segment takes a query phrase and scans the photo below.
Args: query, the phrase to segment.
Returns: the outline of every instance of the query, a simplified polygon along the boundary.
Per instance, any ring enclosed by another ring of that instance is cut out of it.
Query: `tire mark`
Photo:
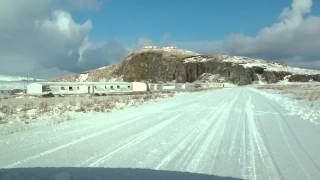
[[[201,119],[203,121],[199,122],[202,127],[200,129],[202,130],[197,136],[192,139],[190,139],[190,144],[184,152],[181,157],[178,164],[181,169],[186,169],[187,171],[187,166],[189,166],[193,158],[193,154],[198,151],[197,150],[196,148],[200,143],[201,145],[201,139],[205,139],[203,137],[210,132],[210,128],[215,125],[216,122],[212,123],[212,121],[208,127],[208,123],[204,124],[203,122],[208,122],[207,118],[211,118],[213,120],[221,114],[221,108],[216,111],[212,111],[208,113],[205,117]],[[220,107],[224,107],[225,102],[219,102],[219,104],[216,104]],[[223,105],[220,106],[222,103]],[[212,117],[210,116],[215,115]]]
[[[250,145],[252,150],[254,150],[254,143],[258,149],[259,155],[263,162],[265,162],[262,151],[265,151],[268,155],[269,153],[272,162],[280,178],[280,179],[284,179],[284,177],[277,162],[274,157],[273,153],[270,150],[270,146],[264,130],[261,126],[260,123],[259,119],[254,120],[256,119],[254,117],[254,113],[253,109],[254,107],[251,101],[252,97],[250,95],[249,98],[247,102],[246,111],[248,118],[250,130],[252,130],[253,134],[250,133],[251,145]],[[257,178],[256,174],[256,170],[253,166],[253,174],[255,180]],[[255,166],[255,162],[254,151],[252,155],[253,165],[254,166]],[[260,136],[259,132],[259,128],[261,133],[262,136]],[[260,143],[261,147],[259,145]]]
[[[302,144],[300,140],[298,138],[294,132],[292,128],[289,124],[286,117],[284,117],[282,113],[272,104],[270,102],[266,101],[272,108],[272,109],[276,111],[281,118],[288,129],[294,140],[300,148],[302,151],[311,162],[316,169],[320,172],[320,168],[318,164],[313,160],[311,156]]]
[[[29,161],[42,157],[53,153],[69,147],[79,143],[87,140],[101,135],[105,133],[107,133],[111,131],[126,125],[130,124],[139,120],[140,120],[140,118],[136,118],[138,119],[135,119],[121,123],[113,127],[105,129],[101,131],[97,132],[91,134],[72,141],[68,143],[64,144],[40,153],[28,157],[5,166],[5,168],[12,168],[16,166],[20,165]]]
[[[293,157],[300,169],[304,174],[306,176],[310,178],[310,175],[306,170],[301,164],[302,164],[297,157],[296,152],[295,154],[292,150],[292,146],[288,143],[288,139],[286,133],[284,132],[282,123],[279,122],[281,121],[277,121],[278,126],[282,135],[282,137],[286,146],[290,153]],[[273,114],[279,116],[281,120],[285,121],[286,124],[286,119],[278,109],[272,104],[268,101],[262,101],[266,104],[272,108],[272,110],[276,112],[276,114]]]
[[[77,133],[82,133],[85,131],[97,128],[98,127],[108,125],[106,121],[106,123],[96,124],[88,126],[84,128],[76,129],[68,131],[69,132],[62,131],[62,133],[58,133],[60,134],[52,137],[50,135],[49,138],[43,139],[42,139],[39,141],[38,142],[36,141],[30,144],[25,144],[21,146],[18,146],[14,151],[16,154],[20,154],[24,152],[31,151],[39,148],[39,146],[49,145],[53,143],[54,143],[54,141],[61,139],[66,139],[64,138],[72,136],[76,136],[80,135]],[[9,152],[3,152],[3,156],[7,155]],[[141,118],[140,116],[136,116],[132,119]],[[109,124],[112,125],[114,124]]]
[[[272,158],[272,162],[273,162],[276,169],[281,178],[281,179],[285,179],[276,160],[275,159],[270,147],[268,139],[266,135],[266,133],[264,129],[262,128],[261,124],[260,119],[257,118],[257,123],[260,128],[259,128],[261,132],[263,138],[265,142],[265,146],[266,146],[268,153],[269,151],[268,155],[269,153],[271,160]]]
[[[158,125],[162,122],[163,122],[162,119],[159,119],[156,124],[137,134],[129,137],[130,138],[125,138],[125,140],[119,143],[116,147],[116,149],[118,149],[123,146],[127,144],[133,140],[137,138],[138,135],[151,129]],[[91,161],[96,161],[96,160],[101,158],[106,155],[104,154],[108,153],[104,151],[98,154],[96,154],[90,157],[84,161],[83,161],[78,165],[81,166],[87,166],[89,165]],[[164,116],[165,119],[168,116]],[[141,119],[143,119],[142,116]],[[160,122],[160,123],[158,122],[159,120]]]
[[[234,110],[238,100],[242,95],[242,89],[236,96],[232,98],[231,102],[228,103],[228,107],[226,109],[223,113],[222,116],[219,116],[220,119],[224,120],[222,131],[220,131],[221,136],[220,134],[219,138],[220,136],[218,143],[215,144],[214,140],[213,142],[212,140],[211,146],[214,147],[217,145],[213,154],[213,161],[211,167],[212,170],[216,169],[213,167],[215,167],[218,151],[219,153],[222,148],[227,146],[222,146],[223,143],[228,141],[227,140],[226,138],[224,142],[223,140],[224,138],[226,133],[225,130],[227,126],[228,123],[229,125],[229,121],[234,121],[230,118],[233,110]],[[234,122],[230,122],[231,125]]]
[[[177,120],[180,115],[176,115],[176,116],[160,123],[152,128],[144,132],[142,132],[138,134],[131,140],[127,143],[112,151],[100,158],[96,160],[88,165],[90,167],[94,167],[98,166],[102,164],[107,160],[113,156],[114,154],[119,153],[151,137],[156,133],[161,131],[163,129],[169,125],[173,122]]]

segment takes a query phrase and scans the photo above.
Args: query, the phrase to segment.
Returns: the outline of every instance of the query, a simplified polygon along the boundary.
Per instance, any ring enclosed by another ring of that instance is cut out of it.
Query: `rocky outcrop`
[[[192,82],[198,79],[201,75],[205,73],[218,74],[222,77],[227,81],[240,85],[251,84],[253,80],[254,82],[255,76],[254,72],[250,69],[247,69],[239,65],[235,65],[231,63],[227,62],[223,62],[218,59],[212,59],[211,61],[201,62],[189,62],[183,63],[184,70],[184,74],[185,76],[179,79],[184,79],[188,82]]]
[[[219,74],[217,74],[205,73],[201,75],[196,82],[215,82],[219,83],[226,82],[226,79]]]
[[[296,75],[292,75],[289,77],[289,81],[292,82],[310,82],[308,81],[312,80],[312,76],[308,75],[304,75],[298,74]]]
[[[264,71],[262,75],[262,76],[267,83],[274,83],[278,82],[282,80],[285,80],[283,79],[287,76],[289,76],[292,74],[288,72],[279,71],[281,72],[275,71]]]
[[[250,69],[242,67],[241,65],[234,64],[229,62],[225,62],[218,58],[208,57],[202,56],[180,57],[164,55],[164,52],[154,51],[156,52],[143,52],[132,55],[130,58],[122,62],[119,69],[117,70],[116,75],[118,76],[122,75],[124,81],[137,81],[160,82],[172,82],[172,81],[180,83],[187,82],[193,82],[197,80],[205,73],[218,74],[227,81],[237,84],[242,85],[250,84],[257,79],[256,73],[263,73],[263,69],[255,68]],[[201,59],[205,58],[209,60],[205,61],[187,61],[191,58],[196,59]]]
[[[269,83],[275,83],[282,80],[287,76],[292,74],[288,72],[278,71],[266,71],[265,68],[257,66],[253,66],[249,68],[245,67],[240,64],[224,61],[223,58],[217,57],[211,57],[198,55],[196,56],[187,56],[181,57],[164,55],[168,52],[156,51],[149,52],[144,52],[133,54],[128,59],[123,61],[120,66],[121,68],[116,72],[117,76],[122,75],[124,81],[137,81],[160,82],[176,82],[180,83],[189,82],[193,82],[199,79],[202,75],[207,73],[220,75],[225,81],[240,85],[244,85],[251,84],[255,81],[263,80]]]
[[[312,75],[296,74],[295,75],[291,75],[289,79],[290,82],[304,82],[315,81],[320,82],[320,74]]]
[[[264,81],[268,83],[276,83],[289,77],[289,81],[293,81],[306,82],[310,80],[320,81],[320,75],[318,74],[311,75],[305,74],[297,74],[290,71],[292,69],[296,72],[301,72],[298,68],[291,68],[291,67],[277,63],[271,63],[261,60],[257,60],[244,57],[220,56],[213,57],[200,55],[195,53],[186,52],[179,50],[169,50],[157,49],[155,50],[143,50],[134,52],[131,54],[119,64],[102,68],[88,72],[89,76],[88,78],[93,81],[103,81],[113,79],[127,81],[164,82],[176,82],[180,83],[197,81],[205,74],[217,75],[225,81],[240,85],[244,85],[251,84],[255,81]]]

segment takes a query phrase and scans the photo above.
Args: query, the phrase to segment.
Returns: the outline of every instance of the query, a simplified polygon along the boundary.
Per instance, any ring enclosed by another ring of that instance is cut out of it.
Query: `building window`
[[[97,86],[94,86],[94,89],[97,89]]]
[[[114,89],[113,86],[109,87],[113,90]]]
[[[128,90],[129,89],[132,87],[128,86]]]
[[[105,86],[105,89],[107,89],[107,86]]]
[[[59,89],[64,90],[65,90],[65,87],[62,87]]]
[[[117,85],[117,89],[120,89],[120,85]]]
[[[80,87],[78,85],[77,90],[80,90]]]
[[[73,91],[73,87],[71,86],[69,86],[69,91]]]
[[[42,92],[50,92],[51,90],[49,86],[42,86]]]

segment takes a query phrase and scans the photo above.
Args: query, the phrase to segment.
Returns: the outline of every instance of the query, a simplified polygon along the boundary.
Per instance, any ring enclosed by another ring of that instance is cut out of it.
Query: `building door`
[[[90,86],[88,86],[88,94],[90,94]]]

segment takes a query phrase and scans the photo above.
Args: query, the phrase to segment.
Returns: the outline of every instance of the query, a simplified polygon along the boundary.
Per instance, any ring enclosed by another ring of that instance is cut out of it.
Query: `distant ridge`
[[[38,79],[30,77],[13,76],[7,75],[0,75],[0,81],[10,82],[15,81],[43,81],[43,79]]]

